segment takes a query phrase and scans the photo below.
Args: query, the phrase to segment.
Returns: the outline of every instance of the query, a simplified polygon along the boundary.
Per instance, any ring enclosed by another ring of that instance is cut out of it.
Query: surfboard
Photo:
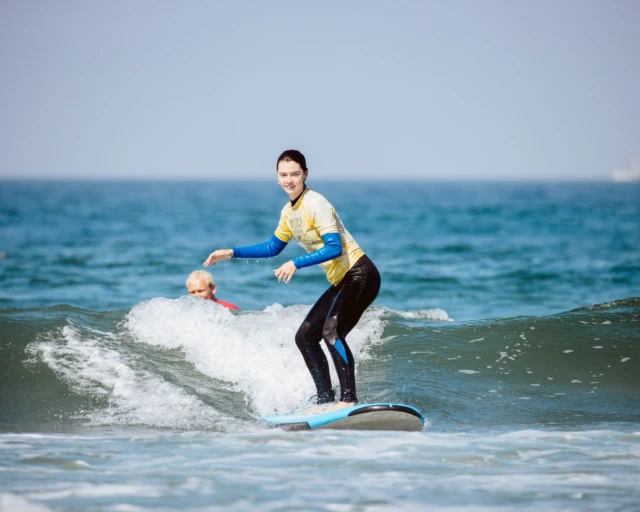
[[[324,413],[314,415],[304,414],[287,414],[267,416],[264,420],[270,425],[279,427],[286,431],[295,431],[315,429],[338,429],[371,430],[420,431],[424,425],[424,418],[421,412],[414,407],[403,404],[393,404],[376,403],[372,404],[360,404]]]

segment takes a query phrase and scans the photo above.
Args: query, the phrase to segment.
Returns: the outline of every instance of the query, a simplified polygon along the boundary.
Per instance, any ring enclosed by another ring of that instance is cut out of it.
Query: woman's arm
[[[297,257],[292,260],[296,267],[298,269],[322,263],[338,257],[342,254],[342,246],[340,234],[336,232],[334,233],[328,233],[322,236],[322,239],[324,243],[323,247],[311,253]]]
[[[297,269],[325,262],[335,258],[342,254],[342,246],[339,233],[328,233],[322,236],[325,245],[320,249],[309,254],[295,258],[289,261],[274,271],[276,278],[288,284],[297,270]]]
[[[204,266],[215,265],[216,262],[233,258],[265,258],[272,257],[279,254],[287,244],[273,234],[269,241],[257,244],[251,246],[237,247],[230,249],[224,249],[213,251],[204,263]]]
[[[269,241],[249,246],[237,247],[233,247],[233,258],[266,258],[273,257],[281,253],[284,248],[286,247],[287,243],[281,240],[274,234]]]

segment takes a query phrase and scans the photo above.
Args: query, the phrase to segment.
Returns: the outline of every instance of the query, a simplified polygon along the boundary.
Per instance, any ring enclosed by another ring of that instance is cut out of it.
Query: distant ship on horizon
[[[631,161],[626,168],[612,170],[611,176],[613,182],[626,183],[631,182],[640,181],[640,169],[635,161]]]

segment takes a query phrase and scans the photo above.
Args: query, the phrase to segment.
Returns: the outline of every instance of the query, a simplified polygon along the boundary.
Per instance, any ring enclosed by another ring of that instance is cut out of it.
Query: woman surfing
[[[297,269],[320,264],[331,285],[316,302],[309,312],[296,333],[295,340],[317,388],[317,404],[334,403],[335,393],[332,388],[328,363],[319,341],[324,339],[335,366],[340,383],[340,401],[332,410],[353,405],[357,402],[353,355],[345,338],[358,322],[364,312],[377,296],[380,288],[380,276],[378,270],[343,225],[336,211],[323,195],[306,187],[308,172],[304,155],[298,150],[286,150],[277,159],[277,171],[278,183],[288,195],[289,201],[282,210],[278,226],[270,240],[256,245],[216,250],[204,261],[204,266],[213,265],[219,261],[235,258],[266,258],[278,255],[292,238],[307,251],[306,255],[297,257],[287,262],[274,271],[277,280],[289,283]]]

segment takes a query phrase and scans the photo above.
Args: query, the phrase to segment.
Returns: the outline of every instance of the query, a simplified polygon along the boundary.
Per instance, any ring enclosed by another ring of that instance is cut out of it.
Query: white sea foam
[[[293,435],[275,430],[241,434],[219,435],[208,432],[145,432],[141,437],[126,435],[81,439],[75,437],[52,444],[44,440],[35,448],[42,457],[73,457],[78,450],[109,454],[98,462],[100,470],[85,474],[86,481],[70,471],[51,473],[45,463],[30,464],[30,475],[2,475],[11,479],[5,486],[20,487],[19,507],[0,509],[42,512],[52,509],[128,511],[173,508],[200,510],[203,502],[208,510],[307,510],[312,502],[317,510],[342,510],[341,503],[373,511],[419,510],[468,511],[486,505],[486,511],[593,510],[637,510],[637,466],[640,459],[640,434],[636,431],[593,430],[581,431],[527,429],[505,432],[428,432],[315,431]],[[11,458],[21,461],[21,448],[15,448]],[[33,502],[43,502],[42,508],[28,508]],[[582,504],[573,504],[583,496],[588,499]],[[323,493],[318,494],[318,485],[324,485]],[[375,500],[380,506],[368,506]]]
[[[53,490],[43,490],[31,493],[31,497],[39,499],[57,500],[72,497],[121,497],[125,496],[148,497],[156,497],[161,496],[161,490],[157,486],[149,485],[136,485],[121,483],[114,484],[110,483],[101,484],[87,483],[82,482],[72,486],[65,486],[65,488]]]
[[[79,328],[70,323],[57,333],[51,333],[42,339],[29,345],[27,349],[34,357],[41,358],[52,370],[75,390],[84,395],[102,396],[108,402],[108,407],[86,413],[86,418],[95,424],[129,424],[150,425],[162,427],[205,428],[225,420],[220,414],[197,398],[188,394],[181,388],[148,371],[138,369],[118,351],[119,343],[81,333]]]
[[[179,348],[197,370],[211,377],[227,382],[234,389],[244,393],[252,409],[260,416],[276,412],[293,411],[315,394],[315,387],[294,340],[295,334],[310,306],[296,306],[284,307],[276,303],[260,312],[231,312],[214,303],[187,297],[177,299],[158,298],[138,304],[131,310],[126,319],[125,326],[137,342],[168,348]],[[366,312],[356,328],[349,334],[348,342],[357,362],[365,357],[367,344],[380,341],[382,328],[381,311],[373,309]],[[338,383],[330,361],[333,383]]]
[[[43,504],[35,503],[19,495],[10,493],[0,493],[0,512],[50,512],[52,509]]]
[[[432,309],[425,309],[421,310],[409,311],[387,310],[397,315],[407,319],[421,319],[445,322],[454,322],[454,320],[448,316],[447,312],[443,310],[438,308]]]

